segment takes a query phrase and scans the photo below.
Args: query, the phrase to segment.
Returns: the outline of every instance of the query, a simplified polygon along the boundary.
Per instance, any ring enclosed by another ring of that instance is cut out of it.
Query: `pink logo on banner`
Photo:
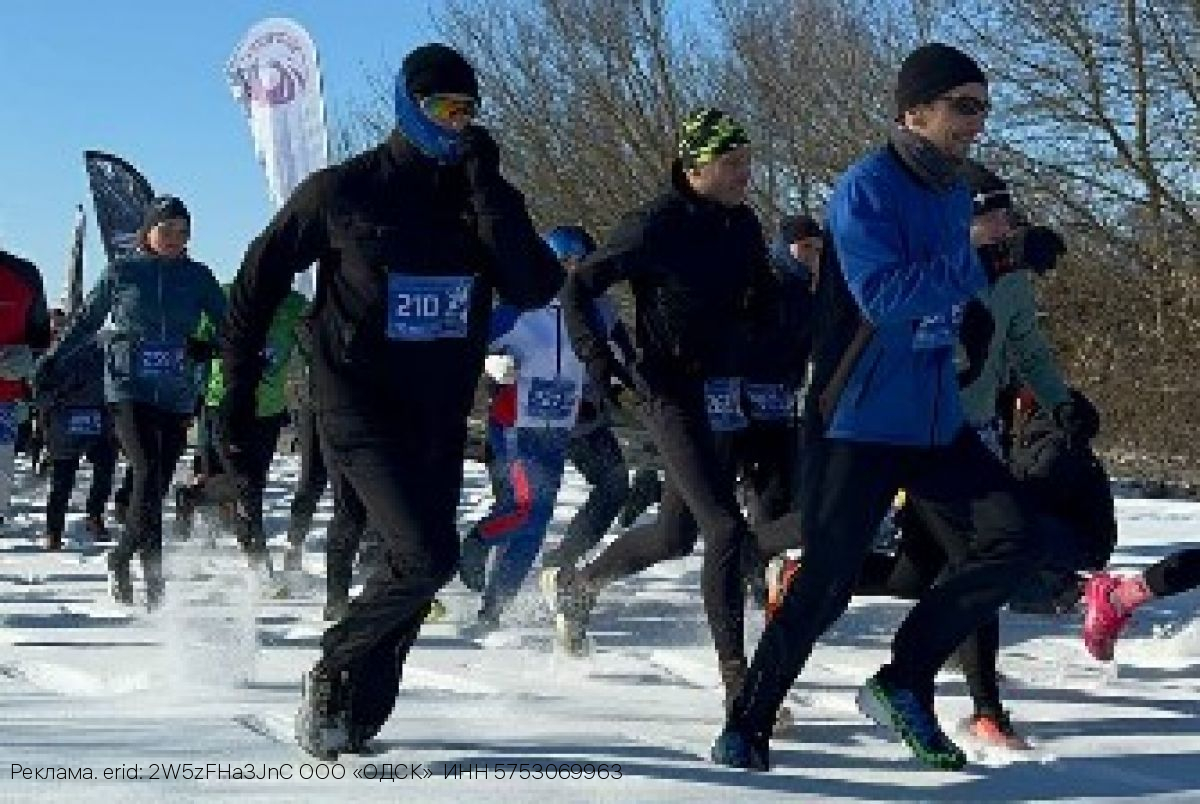
[[[307,62],[309,56],[304,43],[295,40],[285,32],[270,31],[249,44],[239,60],[243,63],[236,70],[243,94],[251,103],[270,106],[280,106],[292,103],[305,87],[310,68]]]
[[[243,90],[251,102],[273,106],[285,105],[296,98],[298,84],[302,85],[303,78],[300,74],[293,72],[286,64],[273,60],[265,64],[245,71],[241,75]]]

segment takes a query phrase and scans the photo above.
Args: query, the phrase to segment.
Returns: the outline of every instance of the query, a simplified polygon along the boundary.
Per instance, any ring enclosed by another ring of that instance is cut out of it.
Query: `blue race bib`
[[[576,384],[568,380],[532,377],[527,400],[527,410],[530,416],[544,420],[559,421],[569,418],[573,411],[576,399]]]
[[[68,409],[66,414],[67,432],[69,436],[86,437],[100,436],[102,430],[102,417],[100,408],[73,407]]]
[[[471,293],[474,276],[414,276],[392,272],[388,278],[388,294],[387,337],[392,340],[421,341],[451,338],[463,338],[467,336]]]
[[[746,383],[744,387],[750,410],[750,419],[762,421],[778,421],[790,419],[794,411],[794,393],[789,385],[778,383]]]
[[[145,378],[156,378],[173,377],[182,375],[184,366],[184,349],[182,345],[176,343],[162,342],[144,342],[139,345],[136,356],[138,376]]]
[[[919,321],[914,332],[913,341],[913,349],[919,351],[951,347],[957,343],[959,326],[962,320],[965,304],[960,303],[953,306],[949,312],[925,317]]]
[[[705,381],[705,401],[710,427],[715,432],[729,432],[746,428],[748,421],[741,405],[741,382],[739,378],[726,378],[711,378]]]
[[[17,432],[16,411],[16,403],[0,403],[0,445],[8,445],[15,444]]]

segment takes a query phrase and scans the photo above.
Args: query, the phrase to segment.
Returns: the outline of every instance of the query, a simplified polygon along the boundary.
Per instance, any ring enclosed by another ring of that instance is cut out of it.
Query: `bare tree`
[[[1002,148],[1011,155],[1015,166],[1028,172],[1032,184],[1073,223],[1102,235],[1112,244],[1135,250],[1144,259],[1153,263],[1165,241],[1182,237],[1200,243],[1200,36],[1197,4],[1168,0],[1112,0],[1100,4],[1086,0],[1001,0],[984,5],[972,2],[961,5],[955,15],[999,85],[997,127],[1003,130]]]
[[[758,138],[755,150],[762,178],[757,187],[757,204],[767,217],[798,209],[818,216],[835,179],[868,148],[882,141],[890,117],[887,102],[892,75],[890,55],[876,47],[875,34],[851,0],[717,0],[716,4],[730,55],[723,72],[722,103],[749,121]]]
[[[438,22],[446,35],[478,68],[485,84],[485,113],[511,157],[506,164],[513,179],[528,190],[535,213],[543,221],[577,220],[603,230],[636,201],[650,196],[665,180],[674,128],[684,113],[706,95],[707,54],[701,41],[668,13],[666,0],[504,0],[488,5],[459,1],[451,4]]]
[[[1192,0],[994,0],[960,3],[952,13],[970,48],[989,65],[997,105],[993,156],[1019,184],[1037,213],[1071,232],[1071,268],[1048,282],[1046,298],[1051,328],[1075,379],[1100,400],[1108,422],[1108,445],[1129,452],[1152,453],[1166,466],[1199,459],[1193,439],[1200,426],[1194,368],[1200,358],[1200,311],[1198,289],[1200,237],[1200,4]]]

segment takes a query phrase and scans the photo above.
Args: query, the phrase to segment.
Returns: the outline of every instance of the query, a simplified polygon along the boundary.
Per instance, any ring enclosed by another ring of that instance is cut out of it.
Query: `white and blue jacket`
[[[504,303],[493,309],[489,335],[489,351],[510,356],[515,361],[517,394],[516,427],[570,429],[575,425],[585,379],[584,367],[575,354],[568,336],[559,302],[555,300],[545,307],[525,312]]]

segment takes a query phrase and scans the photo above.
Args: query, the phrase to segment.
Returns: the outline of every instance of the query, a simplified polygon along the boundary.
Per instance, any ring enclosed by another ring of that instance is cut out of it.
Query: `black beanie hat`
[[[779,237],[784,243],[791,244],[813,237],[822,237],[823,233],[819,223],[810,216],[802,214],[788,215],[781,218],[779,226]]]
[[[146,208],[143,221],[143,228],[147,231],[163,221],[174,219],[185,219],[190,223],[190,213],[182,201],[174,196],[165,195],[154,198]]]
[[[1007,184],[993,172],[977,162],[969,161],[963,165],[963,176],[973,195],[973,215],[978,216],[996,209],[1011,209],[1012,199]]]
[[[446,45],[435,43],[421,46],[409,53],[403,61],[402,68],[406,88],[411,96],[418,98],[436,94],[460,94],[479,99],[479,89],[474,69],[461,54]]]
[[[914,107],[934,100],[955,87],[970,83],[986,84],[987,80],[981,68],[970,56],[951,46],[939,43],[931,43],[922,46],[911,52],[904,60],[899,71],[895,93],[897,114],[901,115]]]

